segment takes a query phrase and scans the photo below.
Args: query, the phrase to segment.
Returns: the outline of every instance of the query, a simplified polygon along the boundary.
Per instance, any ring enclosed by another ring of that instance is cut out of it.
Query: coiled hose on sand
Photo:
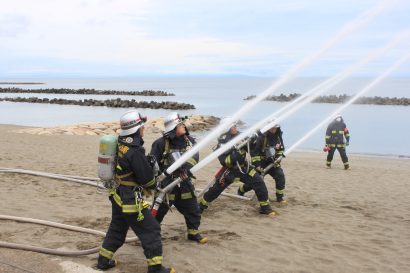
[[[39,176],[74,182],[94,186],[100,189],[105,189],[103,185],[99,183],[100,179],[98,178],[67,175],[50,173],[45,172],[11,168],[0,167],[0,173],[12,173],[25,174]],[[85,250],[77,251],[56,250],[56,249],[45,248],[28,245],[18,244],[0,241],[0,247],[10,248],[37,252],[55,255],[72,256],[77,256],[93,254],[99,251],[100,247]],[[39,224],[44,225],[80,232],[88,233],[105,237],[106,233],[100,231],[57,223],[43,220],[28,218],[4,215],[0,215],[0,220],[9,220]],[[249,200],[249,198],[227,193],[221,193],[225,196]],[[138,241],[137,237],[126,238],[126,242]],[[196,189],[200,191],[202,189]]]

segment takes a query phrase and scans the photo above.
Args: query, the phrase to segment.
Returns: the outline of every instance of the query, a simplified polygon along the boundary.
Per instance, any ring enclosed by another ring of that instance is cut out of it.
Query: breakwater
[[[49,94],[65,94],[88,95],[117,95],[140,96],[174,96],[176,94],[158,90],[129,91],[106,90],[86,89],[87,88],[79,89],[59,88],[37,89],[27,89],[10,87],[8,88],[0,88],[0,93],[26,93]]]
[[[125,100],[119,98],[115,99],[99,100],[90,99],[78,100],[55,98],[51,99],[47,98],[41,98],[35,97],[25,98],[19,97],[13,98],[9,98],[0,98],[0,101],[18,102],[35,103],[55,104],[64,105],[96,106],[101,106],[117,108],[140,108],[161,109],[184,110],[195,109],[195,106],[191,104],[175,102],[167,101],[163,102],[147,101]]]
[[[404,97],[400,98],[394,97],[383,97],[376,96],[372,97],[361,97],[353,104],[358,104],[381,105],[393,105],[410,106],[410,98],[406,98]],[[329,103],[340,104],[344,103],[349,100],[352,96],[347,95],[343,94],[341,95],[334,95],[320,96],[312,101],[314,103]],[[288,95],[281,94],[276,96],[268,96],[265,100],[269,101],[284,102],[288,102],[293,100],[302,95],[297,93],[293,93]],[[248,100],[255,98],[255,96],[253,95],[243,99]]]

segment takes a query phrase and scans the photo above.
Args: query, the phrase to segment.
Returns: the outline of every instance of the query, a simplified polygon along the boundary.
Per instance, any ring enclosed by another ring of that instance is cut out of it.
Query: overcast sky
[[[217,75],[279,76],[302,59],[317,50],[346,24],[360,14],[382,2],[378,0],[271,0],[250,1],[232,0],[227,1],[219,0],[194,1],[172,0],[147,1],[135,0],[0,0],[0,79],[10,77],[56,77],[73,76],[96,77],[102,76]],[[400,33],[410,29],[410,0],[391,0],[384,11],[372,21],[349,36],[303,72],[300,76],[329,76],[364,56],[370,51],[383,46]],[[410,49],[410,43],[406,41],[360,71],[360,75],[376,75]],[[396,72],[396,76],[410,76],[410,66],[409,63]]]

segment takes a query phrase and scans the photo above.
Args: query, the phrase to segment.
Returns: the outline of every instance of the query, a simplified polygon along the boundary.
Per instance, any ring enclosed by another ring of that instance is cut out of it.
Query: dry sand
[[[273,219],[259,215],[257,203],[221,197],[215,201],[203,216],[201,230],[211,239],[208,245],[197,245],[185,239],[185,225],[182,216],[177,212],[169,213],[162,226],[165,264],[174,266],[178,272],[235,272],[240,273],[259,272],[263,273],[276,272],[410,272],[410,160],[350,156],[352,171],[343,171],[339,156],[335,157],[334,168],[329,170],[324,167],[325,157],[324,153],[293,153],[282,163],[286,174],[288,206],[276,208],[280,215]],[[37,218],[106,231],[110,220],[111,207],[106,195],[99,193],[91,186],[26,175],[1,173],[0,178],[0,214]],[[0,166],[67,174],[96,177],[96,162],[99,136],[55,135],[34,135],[11,132],[22,127],[0,125]],[[101,237],[30,224],[7,221],[0,221],[0,240],[61,249],[84,249],[99,246],[102,241]],[[0,248],[0,272],[95,272],[91,268],[96,262],[97,254],[79,257],[64,257]],[[120,264],[110,272],[146,272],[146,266],[141,247],[135,243],[125,245],[115,254]],[[216,161],[197,173],[197,187],[203,187],[219,167]],[[274,183],[270,177],[266,179],[270,196],[274,197]],[[152,133],[145,137],[147,151],[157,134]],[[210,152],[210,145],[201,157]],[[228,191],[236,192],[235,184]]]

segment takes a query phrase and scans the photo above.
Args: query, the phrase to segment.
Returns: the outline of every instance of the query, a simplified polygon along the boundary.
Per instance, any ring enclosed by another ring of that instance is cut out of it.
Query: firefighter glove
[[[254,169],[260,174],[262,174],[264,171],[265,170],[261,167],[259,166]]]
[[[241,155],[239,151],[237,150],[233,150],[230,155],[231,157],[232,163],[236,164],[234,163],[238,162],[241,165],[245,163],[245,157]]]
[[[181,175],[179,175],[182,181],[189,180],[191,178],[197,179],[196,178],[189,169],[185,168],[183,168],[182,170],[181,168],[180,174]]]

